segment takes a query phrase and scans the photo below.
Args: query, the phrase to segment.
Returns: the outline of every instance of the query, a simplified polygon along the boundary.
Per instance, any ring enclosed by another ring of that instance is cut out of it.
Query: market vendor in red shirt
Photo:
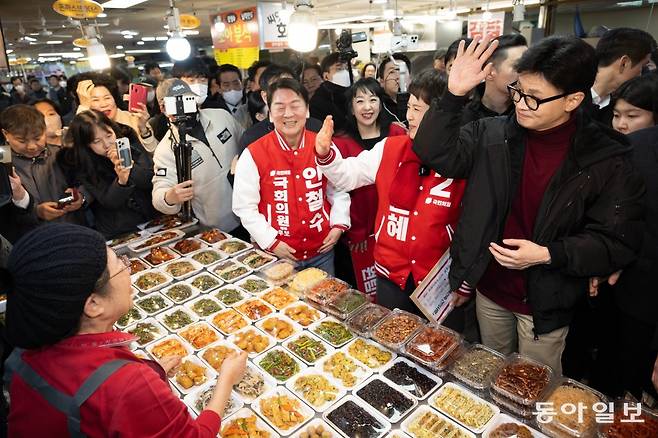
[[[138,358],[129,350],[129,344],[137,337],[113,330],[115,322],[132,307],[130,267],[106,246],[103,236],[93,230],[75,225],[59,223],[41,226],[22,238],[12,250],[6,269],[0,269],[0,291],[7,294],[6,329],[8,342],[16,348],[5,364],[5,378],[9,377],[10,408],[8,419],[9,437],[58,437],[75,436],[98,437],[216,437],[220,429],[221,416],[231,392],[232,386],[242,378],[246,364],[246,353],[228,357],[224,362],[212,397],[205,408],[196,419],[191,416],[186,405],[173,393],[166,379],[165,369],[173,367],[181,358],[168,358],[160,364]]]
[[[461,209],[460,201],[466,184],[465,180],[445,178],[424,166],[411,148],[413,139],[424,115],[433,99],[440,97],[446,85],[435,72],[427,72],[414,79],[409,88],[411,94],[408,107],[409,134],[385,138],[369,150],[365,150],[355,157],[343,158],[340,150],[332,143],[333,121],[328,116],[315,144],[316,160],[321,170],[338,189],[349,191],[374,183],[377,189],[378,205],[375,226],[375,267],[377,271],[377,302],[389,308],[398,308],[416,313],[421,313],[409,297],[412,292],[448,250]]]

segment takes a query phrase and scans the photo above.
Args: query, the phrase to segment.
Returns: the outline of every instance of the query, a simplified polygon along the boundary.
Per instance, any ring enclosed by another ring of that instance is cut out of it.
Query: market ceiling
[[[53,0],[33,0],[27,1],[1,0],[0,17],[8,50],[12,50],[14,56],[36,58],[42,53],[72,52],[72,41],[82,36],[79,25],[53,11]],[[169,7],[169,0],[131,0],[139,4],[127,8],[117,9],[105,8],[104,17],[97,18],[102,36],[102,41],[110,54],[136,50],[152,50],[163,49],[166,35],[165,14]],[[357,0],[314,0],[313,5],[321,25],[350,28],[350,23],[366,23],[384,20],[384,9],[394,7],[397,11],[397,15],[414,16],[438,14],[449,9],[451,4],[460,13],[467,14],[468,10],[476,11],[486,7],[487,2],[471,0],[387,0]],[[238,9],[255,5],[257,1],[186,0],[175,2],[181,13],[196,15],[201,21],[201,25],[197,30],[199,35],[189,35],[199,46],[210,45],[209,16],[218,12]],[[589,1],[579,2],[581,10],[618,7],[615,1]],[[488,2],[492,11],[511,8],[511,0],[493,0]],[[574,2],[570,0],[560,0],[561,8],[573,9]],[[528,10],[535,8],[539,0],[525,0]],[[288,0],[288,7],[292,7],[292,1]],[[25,41],[26,36],[35,41]],[[103,4],[105,0],[98,1]]]

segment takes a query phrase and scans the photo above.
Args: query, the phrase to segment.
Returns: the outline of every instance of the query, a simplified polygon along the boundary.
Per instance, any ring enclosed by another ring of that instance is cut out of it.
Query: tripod
[[[175,116],[173,122],[178,130],[178,140],[174,143],[173,148],[176,164],[178,184],[192,179],[192,168],[191,157],[193,148],[191,142],[187,139],[187,135],[191,130],[191,124],[194,120],[194,115],[185,114],[180,116]],[[182,218],[185,223],[192,219],[192,214],[191,201],[184,201],[182,208]]]

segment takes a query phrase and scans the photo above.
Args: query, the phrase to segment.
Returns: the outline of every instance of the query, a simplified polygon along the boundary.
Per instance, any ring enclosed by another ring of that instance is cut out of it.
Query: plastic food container
[[[184,403],[192,409],[195,414],[199,415],[203,409],[203,401],[208,402],[213,391],[214,391],[215,381],[207,383],[203,386],[187,394],[183,399]],[[239,411],[243,408],[244,404],[237,394],[231,391],[231,396],[224,412],[224,418],[227,418]]]
[[[289,352],[280,346],[277,346],[256,357],[253,361],[256,365],[279,382],[284,382],[301,371],[303,367],[301,363]]]
[[[298,293],[302,293],[316,285],[320,281],[328,277],[327,273],[317,268],[307,268],[303,270],[295,274],[295,275],[292,279],[290,286],[294,290]]]
[[[519,429],[529,432],[533,438],[547,438],[545,435],[531,428],[527,425],[506,414],[501,413],[492,421],[482,435],[482,438],[500,438],[505,437],[520,436]]]
[[[200,293],[199,289],[193,287],[187,282],[178,282],[162,290],[161,293],[172,301],[177,304],[181,304],[196,297]]]
[[[176,356],[185,357],[190,355],[194,352],[189,345],[176,335],[169,335],[151,344],[146,347],[147,352],[154,358],[158,360],[164,357],[171,356]]]
[[[306,331],[303,331],[293,336],[284,342],[285,348],[291,352],[294,356],[302,361],[307,365],[312,366],[316,364],[322,358],[332,354],[335,350],[335,349],[319,338]]]
[[[354,389],[353,394],[375,409],[392,423],[397,423],[417,406],[418,402],[413,396],[396,385],[383,377],[378,375],[374,375]]]
[[[146,346],[160,339],[168,334],[167,330],[153,318],[147,318],[147,319],[137,322],[124,330],[126,332],[138,337],[136,343],[141,347]]]
[[[249,243],[236,238],[229,238],[217,243],[216,246],[218,249],[227,254],[231,257],[234,257],[254,247]]]
[[[137,244],[146,239],[147,233],[140,231],[126,234],[117,238],[106,241],[107,245],[116,251],[126,247],[133,244]]]
[[[286,316],[281,314],[276,314],[267,317],[256,323],[256,327],[269,334],[274,337],[277,341],[281,342],[286,340],[291,336],[303,330],[301,326]]]
[[[198,321],[199,319],[194,313],[182,306],[176,306],[165,312],[159,314],[156,318],[162,325],[172,332],[178,332],[190,325]]]
[[[625,400],[616,400],[613,404],[613,411],[614,417],[611,424],[598,424],[599,436],[605,438],[653,437],[658,437],[658,414],[646,409],[643,404],[638,408],[638,403]],[[633,418],[629,415],[635,416],[636,412],[640,415],[636,417],[638,421],[629,422]]]
[[[181,229],[188,228],[198,223],[198,218],[192,218],[189,222],[184,222],[181,214],[176,214],[172,215],[165,215],[144,223],[138,225],[137,228],[151,232],[155,232],[173,229]]]
[[[393,430],[387,434],[385,438],[411,438],[408,434],[400,430]]]
[[[200,350],[221,339],[222,337],[218,332],[205,322],[198,322],[188,326],[178,332],[179,336],[185,340],[196,350]]]
[[[141,258],[147,262],[152,266],[156,267],[161,266],[169,262],[177,259],[181,257],[180,255],[167,247],[163,246],[159,246],[152,248],[147,252],[142,254]]]
[[[440,376],[445,378],[447,376],[449,367],[451,366],[458,357],[460,357],[464,350],[464,344],[462,341],[449,355],[439,362],[429,367],[436,375]]]
[[[209,245],[213,245],[218,243],[223,240],[228,239],[232,237],[231,235],[216,228],[213,228],[206,231],[200,233],[194,236],[196,238],[204,242]]]
[[[249,358],[253,358],[275,346],[277,342],[275,338],[253,326],[248,326],[235,332],[226,340],[241,349],[248,352]],[[258,351],[263,345],[265,344],[262,350]]]
[[[380,370],[398,357],[396,353],[379,344],[363,338],[357,338],[345,346],[343,350],[360,363],[375,371]]]
[[[333,405],[337,401],[346,395],[347,391],[339,381],[315,368],[306,368],[294,376],[286,382],[286,388],[310,406],[317,412],[323,412]],[[327,390],[317,390],[312,393],[310,391],[311,384],[320,381],[332,388]]]
[[[296,274],[295,265],[288,261],[284,260],[280,260],[275,262],[270,265],[264,267],[260,270],[260,274],[267,280],[273,284],[280,285],[284,283],[292,276]]]
[[[252,404],[252,409],[260,415],[268,424],[274,428],[279,435],[284,436],[290,435],[298,429],[305,423],[314,417],[314,411],[301,400],[284,387],[280,386],[269,392],[258,397]],[[294,409],[301,417],[299,421],[295,423],[288,423],[286,427],[280,427],[282,424],[277,425],[272,415],[266,415],[264,406],[268,401],[277,400],[277,398],[282,401],[291,401],[296,405]]]
[[[280,311],[282,313],[303,327],[307,327],[311,325],[315,322],[319,321],[325,318],[326,314],[317,309],[314,308],[305,303],[297,301],[287,306]]]
[[[208,268],[213,273],[227,283],[234,283],[246,277],[252,273],[252,270],[238,262],[231,259],[229,260],[222,261]]]
[[[227,336],[249,325],[248,321],[239,313],[233,309],[225,309],[207,318],[207,320],[213,326],[220,330],[219,331]]]
[[[346,344],[354,338],[354,334],[341,322],[333,318],[329,317],[315,323],[309,327],[310,331],[330,344],[335,348],[339,348]]]
[[[395,309],[374,327],[371,334],[373,339],[393,350],[397,351],[401,351],[405,343],[415,334],[417,330],[424,326],[424,321],[417,316],[403,310]]]
[[[460,344],[462,340],[460,335],[451,330],[441,326],[431,327],[433,326],[427,326],[423,328],[412,338],[408,342],[404,347],[405,353],[424,365],[432,366],[441,362],[453,352]]]
[[[175,386],[181,394],[188,394],[195,391],[200,388],[205,386],[209,382],[214,382],[217,377],[217,372],[195,356],[191,355],[181,359],[181,364],[173,377],[168,378]],[[180,369],[185,362],[189,362],[204,369],[204,381],[199,384],[193,384],[193,386],[186,388],[180,383],[179,378]]]
[[[354,388],[373,374],[372,370],[362,364],[342,350],[338,350],[332,354],[321,359],[316,366],[316,368],[339,381],[345,387],[349,389]]]
[[[213,292],[213,296],[218,300],[225,306],[229,307],[233,307],[237,303],[243,300],[250,295],[242,290],[232,285],[226,285]]]
[[[358,310],[368,302],[366,295],[354,289],[350,289],[344,293],[337,296],[327,304],[327,308],[328,312],[339,319],[344,320]]]
[[[118,320],[115,325],[120,329],[124,329],[128,326],[133,324],[136,322],[140,321],[145,318],[145,314],[140,309],[133,305],[133,308]]]
[[[208,366],[209,366],[216,371],[219,372],[224,361],[229,354],[236,353],[238,352],[238,348],[234,345],[228,342],[220,340],[210,345],[197,354]]]
[[[140,272],[131,278],[134,286],[143,294],[148,294],[169,285],[174,280],[171,276],[153,268],[152,270]]]
[[[318,427],[319,428],[327,433],[329,438],[339,438],[340,436],[337,431],[336,431],[330,426],[321,418],[316,418],[311,421],[303,426],[301,430],[299,430],[292,435],[292,438],[302,438],[304,432],[306,433],[305,437],[309,437],[311,436],[309,431],[318,431]]]
[[[154,292],[143,297],[137,300],[135,303],[142,311],[148,315],[155,315],[163,311],[172,307],[173,303],[168,299],[158,292]]]
[[[186,283],[197,289],[201,293],[207,293],[222,286],[224,282],[216,276],[208,272],[202,272],[186,281]]]
[[[237,260],[242,263],[254,270],[259,271],[273,264],[277,259],[273,256],[259,250],[252,249],[243,253],[236,257]]]
[[[170,275],[177,280],[181,280],[192,276],[199,272],[203,269],[203,265],[190,258],[179,258],[162,265],[160,269]]]
[[[402,422],[401,427],[404,432],[415,438],[438,438],[442,436],[449,436],[452,438],[475,438],[476,435],[452,420],[427,406],[423,405],[417,408],[411,415]]]
[[[443,383],[442,379],[404,357],[398,357],[380,371],[382,375],[406,391],[419,400],[425,400]]]
[[[272,285],[265,280],[255,275],[251,275],[241,280],[236,282],[235,285],[239,287],[243,290],[253,295],[258,295],[271,289]]]
[[[505,397],[494,391],[490,391],[490,395],[493,402],[500,407],[523,419],[528,421],[534,418],[535,406],[525,406]]]
[[[465,348],[464,352],[454,361],[450,368],[451,374],[467,385],[477,390],[483,390],[489,387],[491,380],[503,364],[505,359],[503,355],[481,344],[474,344],[469,347]]]
[[[208,247],[206,243],[198,239],[194,238],[186,238],[168,246],[168,247],[182,256],[186,256],[187,255]]]
[[[291,304],[298,302],[298,297],[292,294],[284,289],[280,287],[275,287],[261,294],[260,297],[269,304],[278,310],[281,310],[287,307]]]
[[[392,311],[380,305],[371,303],[367,303],[351,315],[347,321],[347,324],[349,328],[360,336],[368,338],[371,336],[371,332],[376,325],[378,323]]]
[[[221,434],[218,436],[226,437],[231,436],[231,431],[235,429],[236,435],[239,430],[243,437],[245,432],[246,431],[252,431],[261,435],[248,435],[251,436],[268,436],[271,438],[277,437],[277,432],[266,423],[250,409],[246,408],[242,408],[228,418],[223,418],[222,423]]]
[[[258,368],[250,362],[248,361],[245,374],[240,382],[233,386],[233,390],[238,393],[245,403],[252,403],[254,399],[265,393],[266,393],[273,389],[277,386],[277,382],[269,374]]]
[[[195,261],[201,265],[207,267],[227,259],[229,256],[213,248],[206,247],[194,252],[186,255],[186,257]]]
[[[304,294],[305,298],[315,303],[324,309],[328,310],[328,305],[338,297],[347,292],[351,288],[348,284],[339,279],[328,277],[329,278],[320,279],[311,286],[307,287]],[[302,274],[304,271],[297,276]]]
[[[179,230],[166,230],[152,235],[142,241],[130,243],[127,248],[136,253],[148,251],[153,248],[171,243],[184,237],[185,233]]]
[[[546,434],[574,437],[586,437],[595,435],[597,428],[596,414],[592,408],[595,404],[608,401],[604,395],[574,380],[566,378],[561,378],[556,383],[554,387],[548,392],[544,402],[549,403],[557,415],[551,415],[549,422],[538,421],[539,428]],[[562,408],[568,404],[573,404],[577,407],[573,413],[565,413]]]
[[[493,419],[500,413],[500,409],[496,406],[468,391],[465,387],[449,382],[440,388],[431,398],[430,405],[477,434],[482,433]]]
[[[496,392],[500,395],[521,405],[527,406],[532,408],[536,402],[541,400],[550,384],[553,378],[553,372],[551,368],[545,365],[526,357],[515,353],[509,356],[501,368],[492,381],[491,388],[492,393]]]
[[[189,310],[202,319],[214,314],[226,308],[216,299],[209,295],[201,295],[196,298],[185,303],[184,307]]]
[[[365,403],[360,399],[349,394],[323,414],[324,420],[338,431],[344,438],[353,438],[357,436],[361,438],[380,438],[390,431],[391,426],[388,420],[372,407]]]
[[[146,261],[142,259],[137,257],[129,258],[130,262],[130,268],[131,266],[130,272],[131,276],[147,270],[151,268],[152,265],[151,265]]]

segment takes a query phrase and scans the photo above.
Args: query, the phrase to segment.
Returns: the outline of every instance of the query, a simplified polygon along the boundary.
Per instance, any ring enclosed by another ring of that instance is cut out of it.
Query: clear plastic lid
[[[643,404],[633,401],[620,399],[612,402],[612,411],[605,412],[609,415],[609,423],[599,423],[598,428],[599,436],[605,438],[654,437],[658,437],[658,413],[653,412],[646,408]]]
[[[475,433],[479,434],[483,432],[496,415],[500,414],[500,409],[496,406],[490,403],[470,392],[465,388],[450,381],[440,388],[435,395],[431,397],[431,405],[454,420],[463,425]]]
[[[517,416],[526,420],[530,420],[534,418],[534,406],[526,406],[518,403],[510,399],[505,397],[491,389],[490,395],[493,402],[500,407],[504,409]]]
[[[247,266],[256,271],[259,271],[272,264],[277,260],[274,256],[268,254],[262,251],[254,249],[251,249],[239,255],[236,259]]]
[[[492,381],[491,388],[494,391],[519,404],[532,407],[537,401],[541,400],[549,386],[553,378],[553,370],[548,366],[540,363],[527,357],[514,353],[509,356]]]
[[[183,256],[193,253],[207,247],[206,243],[198,239],[194,238],[187,238],[179,241],[173,244],[169,244],[169,248],[182,255]]]
[[[412,395],[405,391],[394,383],[379,375],[374,375],[354,389],[353,394],[360,398],[375,409],[392,423],[396,423],[417,406],[418,402]]]
[[[292,279],[290,285],[291,288],[298,292],[303,292],[312,287],[322,280],[326,279],[329,275],[324,271],[314,267],[308,268],[296,273]]]
[[[425,326],[412,338],[407,343],[404,348],[405,353],[425,365],[432,366],[441,362],[459,346],[462,340],[460,335],[451,330],[441,326],[431,327],[433,326]]]
[[[323,418],[345,437],[348,438],[360,437],[365,438],[379,438],[384,436],[391,428],[389,421],[376,410],[358,398],[352,395],[348,395],[331,407],[330,410],[324,413]]]
[[[329,277],[328,278],[322,279],[316,282],[313,286],[306,289],[304,295],[306,299],[314,302],[324,309],[328,310],[328,305],[338,297],[342,295],[350,289],[349,285],[341,280]]]
[[[444,383],[441,378],[403,357],[398,357],[381,371],[381,374],[388,379],[407,391],[412,395],[419,400],[424,400],[440,386]]]
[[[310,331],[336,348],[340,348],[341,347],[356,337],[341,321],[331,317],[329,317],[315,323],[309,327]]]
[[[372,330],[376,325],[379,322],[391,312],[390,310],[380,305],[369,303],[359,309],[348,318],[347,323],[348,327],[356,333],[366,338],[370,337]]]
[[[357,338],[344,347],[343,348],[350,356],[358,360],[359,362],[373,370],[380,370],[391,362],[396,359],[397,354],[381,345],[367,339],[361,338]]]
[[[338,295],[333,299],[327,303],[327,309],[329,313],[342,320],[346,319],[356,311],[366,304],[368,300],[365,294],[357,290],[349,289],[345,293]]]
[[[604,395],[574,380],[566,378],[562,378],[557,381],[544,400],[545,403],[550,403],[551,410],[555,412],[555,415],[550,415],[544,422],[538,418],[539,427],[544,433],[563,435],[577,438],[591,436],[596,432],[597,424],[596,412],[592,409],[595,404],[607,401]],[[574,404],[576,409],[570,410]]]
[[[458,379],[474,389],[481,390],[488,388],[493,377],[504,362],[505,358],[502,354],[481,344],[474,344],[463,349],[462,353],[455,359],[450,368],[450,373]]]
[[[475,434],[447,417],[426,405],[421,405],[402,422],[401,427],[403,431],[416,438],[438,438],[444,436],[448,436],[452,438],[476,438]]]
[[[425,321],[421,318],[408,312],[399,309],[395,309],[378,323],[372,330],[372,338],[378,342],[396,351],[401,351],[405,343],[421,328],[425,326]]]
[[[506,414],[500,413],[489,425],[482,435],[482,438],[504,438],[518,437],[547,438],[545,435],[537,431],[520,421]]]
[[[308,365],[313,366],[324,357],[325,357],[334,353],[335,349],[317,337],[307,331],[304,331],[295,335],[284,342],[285,348],[294,354],[298,358]]]

